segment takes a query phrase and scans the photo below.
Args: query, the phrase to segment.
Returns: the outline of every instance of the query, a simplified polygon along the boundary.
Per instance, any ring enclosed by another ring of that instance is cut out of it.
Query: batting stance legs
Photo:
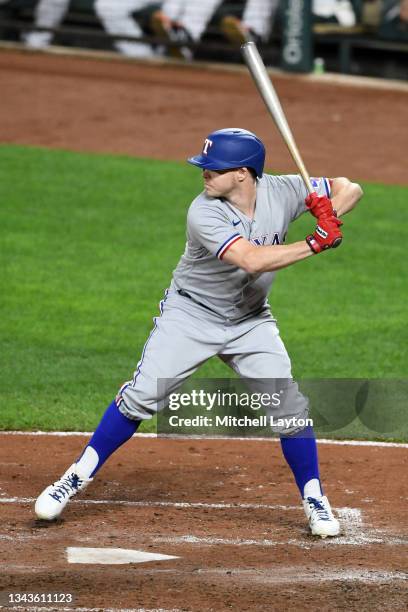
[[[308,415],[308,403],[291,378],[291,364],[275,322],[267,309],[261,314],[237,323],[229,322],[172,289],[160,304],[160,316],[154,319],[154,327],[146,343],[132,380],[123,385],[114,401],[108,408],[94,434],[77,462],[71,466],[61,479],[46,489],[37,500],[35,510],[39,518],[50,520],[58,517],[71,497],[88,484],[111,454],[133,436],[142,420],[150,419],[171,393],[204,362],[215,354],[245,379],[262,379],[254,391],[268,391],[268,382],[273,385],[272,377],[287,381],[288,400],[284,404],[277,416],[293,421],[306,419]],[[322,497],[319,474],[316,441],[311,426],[304,429],[295,425],[286,428],[281,426],[275,429],[280,434],[283,453],[293,473],[303,499]],[[158,385],[158,379],[166,382],[168,386]],[[335,535],[333,532],[318,535]],[[259,384],[267,386],[260,390]]]

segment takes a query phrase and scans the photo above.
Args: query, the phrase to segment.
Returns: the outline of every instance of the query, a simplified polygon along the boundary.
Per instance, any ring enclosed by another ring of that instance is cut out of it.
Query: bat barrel
[[[246,64],[254,81],[256,86],[282,137],[302,177],[308,192],[312,193],[314,189],[311,183],[310,178],[296,145],[293,135],[286,119],[286,117],[277,95],[255,43],[251,41],[246,43],[241,46],[241,50]]]

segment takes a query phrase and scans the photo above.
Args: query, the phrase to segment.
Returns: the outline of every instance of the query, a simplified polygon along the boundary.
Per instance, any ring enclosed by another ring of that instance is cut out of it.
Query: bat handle
[[[300,161],[299,170],[307,190],[308,190],[309,194],[311,194],[315,192],[315,190],[311,182],[310,177],[302,161]]]

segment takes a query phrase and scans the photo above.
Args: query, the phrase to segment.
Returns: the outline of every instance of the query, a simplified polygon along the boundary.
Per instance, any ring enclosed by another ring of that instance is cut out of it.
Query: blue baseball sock
[[[124,416],[119,410],[115,401],[113,401],[105,412],[97,428],[76,464],[78,471],[83,478],[92,478],[108,458],[112,454],[123,444],[133,436],[139,426],[141,421],[137,420],[132,420]]]
[[[321,488],[318,461],[317,446],[313,427],[309,426],[292,436],[281,437],[281,445],[284,456],[293,473],[302,498],[310,496],[315,497],[323,495]],[[305,484],[307,486],[305,491]]]

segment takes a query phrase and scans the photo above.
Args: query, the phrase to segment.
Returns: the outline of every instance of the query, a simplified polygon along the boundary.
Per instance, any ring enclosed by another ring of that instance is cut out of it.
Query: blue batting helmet
[[[208,135],[204,142],[203,150],[199,155],[189,158],[188,162],[203,169],[218,170],[230,169],[244,167],[252,168],[258,177],[262,177],[265,159],[265,147],[259,138],[251,132],[240,128],[228,128],[215,131]]]

